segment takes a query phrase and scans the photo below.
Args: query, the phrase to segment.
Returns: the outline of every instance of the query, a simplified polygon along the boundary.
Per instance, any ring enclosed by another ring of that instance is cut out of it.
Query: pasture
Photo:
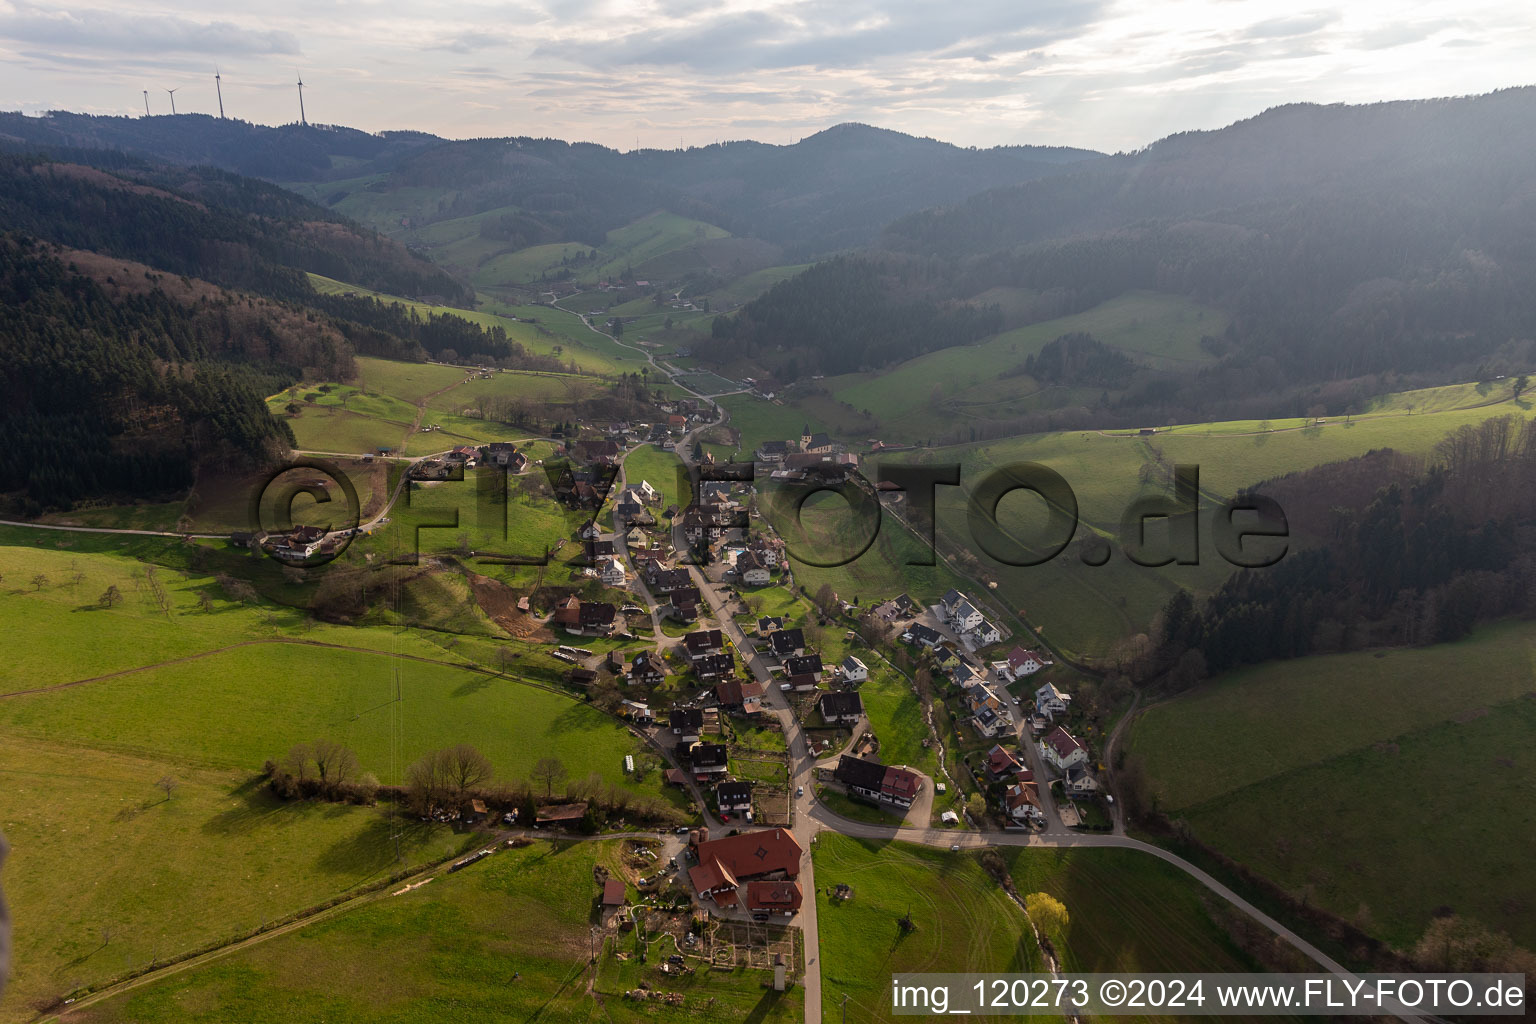
[[[866,1021],[900,1020],[891,1014],[889,991],[891,974],[902,972],[1029,972],[1043,969],[1043,960],[1023,914],[972,856],[901,843],[862,841],[831,833],[821,833],[813,845],[822,974],[823,1018],[835,1019],[846,992],[851,1019]],[[828,890],[840,884],[852,886],[853,896],[844,902],[828,896]],[[905,933],[898,922],[908,914],[917,928]]]
[[[643,479],[662,494],[661,511],[672,505],[684,508],[692,501],[691,483],[678,456],[648,444],[643,444],[631,450],[624,458],[624,477],[630,486],[637,486]]]
[[[1188,820],[1196,836],[1299,894],[1306,894],[1373,933],[1400,945],[1417,939],[1435,906],[1450,905],[1530,945],[1536,937],[1520,909],[1536,901],[1536,878],[1516,847],[1535,827],[1536,763],[1528,753],[1536,727],[1536,627],[1521,621],[1483,627],[1466,640],[1431,647],[1315,656],[1238,670],[1189,695],[1150,708],[1134,723],[1129,749],[1165,813]],[[1497,891],[1489,891],[1485,878],[1502,878]]]
[[[588,960],[597,891],[592,874],[597,865],[619,871],[619,842],[538,842],[520,849],[504,849],[477,864],[399,896],[381,896],[345,912],[77,1012],[76,1019],[89,1024],[154,1024],[237,1019],[264,1022],[310,1019],[317,1011],[338,1020],[401,1024],[441,1020],[446,1012],[465,1020],[535,1019],[552,1022],[758,1020],[776,1024],[802,1019],[798,1000],[763,989],[761,972],[707,972],[674,981],[651,966],[637,969],[613,960],[612,947],[601,957],[594,988]],[[682,1004],[634,1003],[622,997],[641,980],[655,990],[684,992]]]

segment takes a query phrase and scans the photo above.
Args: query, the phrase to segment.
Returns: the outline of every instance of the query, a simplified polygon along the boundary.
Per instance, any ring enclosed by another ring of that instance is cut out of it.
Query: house
[[[675,432],[680,432],[686,429],[689,420],[686,416],[678,414],[674,414],[667,417],[667,425],[669,429]]]
[[[864,710],[860,694],[854,691],[844,691],[823,694],[817,702],[823,721],[831,725],[853,725],[863,716]]]
[[[760,713],[762,709],[762,700],[765,690],[763,684],[752,681],[744,681],[737,679],[731,679],[718,684],[715,689],[716,698],[722,707],[733,713],[749,716]]]
[[[1021,646],[1015,646],[1007,656],[1008,682],[1033,674],[1050,663],[1047,659],[1036,653]]]
[[[749,550],[738,556],[735,565],[742,583],[749,586],[760,586],[768,584],[772,580],[769,568],[754,551]]]
[[[782,659],[802,654],[805,648],[803,632],[800,628],[778,629],[767,636],[769,650],[777,657]]]
[[[688,852],[697,864],[689,870],[689,879],[701,897],[707,897],[723,907],[738,903],[736,891],[742,881],[764,879],[775,876],[793,881],[798,875],[804,850],[791,833],[783,828],[747,832],[712,840],[706,827],[691,833]]]
[[[703,712],[697,708],[674,708],[669,713],[669,725],[679,744],[696,742],[699,738],[703,723]]]
[[[833,776],[846,787],[850,793],[877,802],[908,809],[921,789],[922,779],[918,774],[902,767],[884,765],[845,754],[841,755]]]
[[[907,643],[931,649],[941,641],[942,635],[937,631],[923,624],[914,623],[901,635],[901,639]]]
[[[963,689],[967,687],[983,682],[985,678],[975,665],[965,658],[956,656],[953,660],[954,664],[950,668],[950,678],[954,685]]]
[[[815,653],[785,658],[783,664],[786,674],[792,677],[805,676],[810,676],[813,682],[820,682],[823,670],[822,661],[820,655]]]
[[[550,805],[539,807],[536,814],[536,823],[540,825],[552,824],[559,826],[573,826],[582,821],[588,811],[588,805],[585,801],[572,804]]]
[[[638,724],[650,724],[654,719],[650,707],[643,703],[625,699],[621,701],[620,710],[621,715]]]
[[[771,541],[760,538],[753,542],[751,550],[762,564],[771,569],[777,566],[780,558],[779,545],[783,543],[779,541]]]
[[[725,647],[724,635],[720,629],[691,631],[682,638],[682,647],[690,661],[696,663],[702,658],[723,654]]]
[[[1007,788],[1002,799],[1002,808],[1006,816],[1016,824],[1043,824],[1045,819],[1036,783],[1032,781],[1019,781]]]
[[[664,682],[666,674],[666,665],[661,656],[654,651],[646,650],[636,654],[629,666],[628,683],[632,685],[659,686]]]
[[[273,555],[280,559],[290,561],[301,561],[309,558],[321,549],[326,537],[326,531],[318,527],[310,526],[296,526],[285,534],[278,535],[272,550]]]
[[[643,502],[648,505],[659,505],[663,499],[661,493],[646,480],[642,480],[634,488]]]
[[[606,585],[612,587],[623,587],[628,579],[622,564],[617,558],[610,556],[599,559],[597,566],[597,577]]]
[[[1065,714],[1069,709],[1071,696],[1059,690],[1053,683],[1047,682],[1035,691],[1035,704],[1037,712],[1048,717],[1053,717],[1058,714]]]
[[[448,460],[459,463],[468,468],[476,467],[479,452],[477,448],[469,446],[457,446],[444,457]]]
[[[647,566],[646,579],[648,588],[655,593],[665,596],[681,588],[693,586],[692,578],[685,569],[665,567],[656,562],[652,562]]]
[[[1088,753],[1081,743],[1063,728],[1059,726],[1040,741],[1039,748],[1042,758],[1058,770],[1064,772],[1071,767],[1085,764],[1088,759]]]
[[[695,775],[720,774],[728,772],[728,748],[723,744],[700,742],[695,742],[689,749],[688,755],[690,767]]]
[[[493,465],[504,467],[513,472],[521,472],[528,464],[527,456],[520,452],[515,444],[507,442],[495,442],[482,446],[479,450],[480,461]]]
[[[615,631],[617,620],[617,610],[613,604],[604,602],[580,602],[578,628],[570,631],[588,635],[608,635]]]
[[[715,786],[715,793],[719,814],[746,814],[752,812],[751,781],[741,781],[722,781]]]
[[[1001,630],[989,620],[983,619],[981,623],[975,630],[975,636],[978,644],[984,646],[1000,642],[1002,638]]]
[[[848,682],[861,682],[868,679],[868,667],[859,659],[852,655],[847,655],[840,666],[843,679]]]
[[[692,666],[700,682],[707,682],[730,677],[735,671],[735,659],[734,654],[727,652],[718,654],[705,655],[694,660]]]
[[[978,730],[985,736],[992,737],[1001,732],[1008,732],[1012,730],[1013,723],[1011,709],[1007,701],[990,686],[984,683],[976,683],[967,688],[965,695],[966,704],[973,716],[973,722]]]
[[[1092,797],[1098,790],[1098,783],[1086,766],[1081,764],[1071,766],[1066,769],[1063,785],[1064,792],[1070,798],[1078,799]]]
[[[619,907],[625,906],[627,902],[626,887],[622,879],[611,876],[604,881],[601,899],[601,903],[604,908]]]
[[[763,443],[755,452],[755,456],[758,461],[773,463],[781,462],[790,452],[790,442],[782,440],[770,440]]]
[[[758,636],[766,636],[775,631],[782,629],[784,625],[784,619],[781,617],[760,617],[757,621],[756,627]]]
[[[698,618],[699,594],[697,588],[687,587],[673,592],[670,597],[670,617],[682,623],[692,622]]]
[[[599,538],[603,531],[597,522],[593,519],[588,521],[582,525],[578,532],[579,539],[588,540],[595,540]]]
[[[552,623],[563,627],[569,630],[579,628],[581,601],[577,595],[572,594],[557,601],[551,619]]]
[[[804,897],[799,882],[790,880],[761,880],[747,883],[745,908],[757,919],[762,920],[771,916],[792,917],[800,908]]]
[[[948,620],[957,633],[966,634],[974,632],[982,625],[984,618],[981,612],[966,598],[962,595],[960,599],[953,607],[948,610]]]
[[[1021,768],[1019,761],[1009,752],[999,744],[992,747],[988,752],[984,762],[988,776],[991,781],[998,781],[1015,776]]]

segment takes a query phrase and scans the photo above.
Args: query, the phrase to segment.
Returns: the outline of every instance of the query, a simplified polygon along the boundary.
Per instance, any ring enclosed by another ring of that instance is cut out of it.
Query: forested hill
[[[288,352],[275,350],[267,331],[254,339],[254,350],[238,350],[227,305],[200,303],[195,313],[159,288],[112,289],[69,267],[50,246],[15,236],[0,236],[0,435],[0,494],[11,494],[11,510],[31,514],[87,496],[116,495],[151,497],[186,490],[197,462],[214,457],[234,467],[260,465],[292,445],[291,431],[269,414],[262,396],[289,380],[277,362]],[[233,360],[260,352],[261,359],[243,363]],[[346,358],[333,345],[328,348],[332,358]]]
[[[145,155],[176,164],[216,166],[243,175],[283,181],[326,180],[342,165],[352,174],[389,167],[406,153],[443,141],[423,132],[368,133],[344,127],[305,125],[265,126],[233,118],[223,119],[199,113],[145,117],[98,116],[53,110],[38,118],[12,112],[0,113],[0,137],[33,149],[93,149]]]
[[[35,148],[84,147],[133,153],[180,164],[205,163],[275,181],[337,183],[319,192],[331,206],[360,190],[377,193],[427,189],[434,197],[411,216],[413,226],[492,211],[518,219],[502,232],[523,245],[565,240],[601,246],[605,234],[661,207],[780,245],[797,260],[869,243],[890,221],[912,212],[1057,171],[1065,164],[1101,158],[1101,154],[1073,148],[1006,146],[977,150],[856,124],[838,125],[788,146],[736,141],[694,148],[624,152],[589,143],[523,137],[449,141],[410,131],[372,135],[343,128],[289,125],[275,128],[199,115],[120,118],[54,112],[40,119],[0,113],[0,137]]]
[[[278,186],[211,168],[184,168],[103,152],[72,151],[53,158],[0,152],[0,225],[68,246],[135,260],[168,272],[204,278],[219,284],[289,299],[303,299],[312,293],[302,271],[309,271],[393,294],[441,296],[459,301],[470,297],[464,285],[395,242],[360,227]]]

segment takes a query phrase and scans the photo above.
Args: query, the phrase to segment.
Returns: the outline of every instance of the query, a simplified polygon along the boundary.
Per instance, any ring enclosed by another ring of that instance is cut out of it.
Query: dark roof
[[[796,649],[804,649],[803,631],[799,628],[776,630],[768,636],[769,645],[774,652],[781,655],[793,653]]]
[[[782,617],[760,617],[757,622],[757,628],[759,635],[766,635],[771,632],[783,628],[784,621]]]
[[[856,691],[825,693],[820,698],[820,708],[824,718],[832,718],[850,715],[861,715],[863,711],[862,699]]]
[[[811,674],[823,671],[822,659],[819,654],[807,654],[802,656],[788,657],[784,663],[786,672],[791,675]]]
[[[690,728],[697,729],[702,727],[703,721],[703,714],[701,709],[695,708],[675,708],[670,711],[668,720],[671,728]]]
[[[718,629],[692,631],[683,637],[683,645],[691,652],[707,650],[724,645],[723,632]]]
[[[728,652],[719,654],[704,656],[694,663],[695,673],[702,675],[719,675],[728,674],[734,671],[735,664],[734,655]]]
[[[623,906],[626,902],[626,888],[624,882],[617,878],[611,877],[605,880],[602,897],[602,905],[607,906]]]
[[[907,631],[914,641],[932,643],[937,641],[942,636],[939,632],[923,624],[915,624]]]
[[[877,762],[866,760],[845,754],[840,757],[835,773],[835,778],[843,784],[869,790],[879,791],[885,778],[886,766]]]
[[[601,625],[610,625],[615,621],[617,610],[614,605],[605,602],[593,603],[584,602],[580,605],[579,620],[582,626]]]
[[[750,801],[751,795],[751,781],[738,780],[720,782],[715,788],[715,792],[718,804],[723,805],[744,803]]]
[[[728,749],[724,744],[706,743],[701,742],[693,745],[690,751],[690,763],[695,769],[724,766],[728,764]]]
[[[662,675],[666,675],[666,667],[665,662],[659,654],[650,650],[645,650],[635,655],[631,663],[633,671],[643,673],[652,672]]]

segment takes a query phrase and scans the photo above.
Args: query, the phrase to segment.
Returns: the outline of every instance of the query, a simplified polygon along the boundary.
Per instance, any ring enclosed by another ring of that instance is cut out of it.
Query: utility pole
[[[150,111],[148,102],[147,97],[147,89],[143,90],[143,94],[145,106],[146,117],[150,116]]]
[[[846,1008],[849,998],[848,994],[844,993],[841,1002],[841,1010],[842,1014],[841,1018],[842,1024],[846,1024]]]

